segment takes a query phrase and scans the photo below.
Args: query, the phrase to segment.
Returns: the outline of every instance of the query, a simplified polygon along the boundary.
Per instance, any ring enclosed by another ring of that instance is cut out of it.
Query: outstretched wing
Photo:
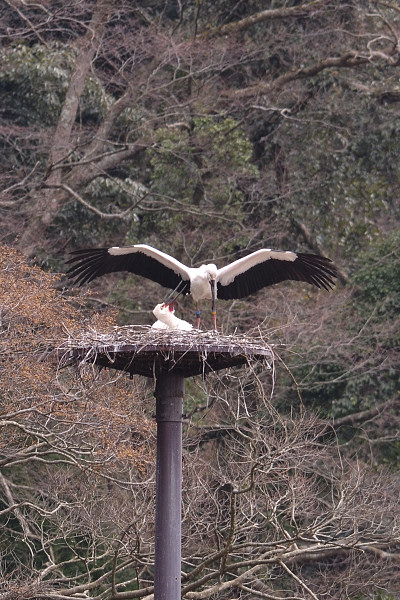
[[[166,287],[173,289],[180,285],[183,293],[189,293],[190,289],[189,271],[187,267],[172,257],[150,246],[142,244],[132,246],[79,250],[72,252],[73,256],[66,264],[72,264],[67,273],[70,278],[74,279],[77,284],[81,285],[108,273],[119,271],[127,271],[145,277]]]
[[[334,279],[337,275],[335,267],[330,259],[318,255],[279,251],[267,249],[262,249],[232,263],[218,270],[217,279],[217,297],[225,300],[241,298],[254,293],[264,287],[288,280],[302,281],[327,290],[331,289],[335,284]]]

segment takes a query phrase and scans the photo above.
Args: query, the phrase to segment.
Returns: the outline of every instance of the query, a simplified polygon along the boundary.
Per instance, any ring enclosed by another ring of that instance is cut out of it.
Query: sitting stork
[[[152,328],[159,329],[182,330],[189,331],[193,329],[192,325],[186,321],[179,318],[174,314],[174,307],[172,302],[168,303],[163,303],[157,304],[153,310],[154,316],[158,319],[152,326]]]
[[[74,278],[76,283],[81,285],[108,273],[118,271],[126,271],[143,276],[168,288],[179,294],[191,294],[196,304],[197,328],[200,324],[200,314],[197,303],[203,299],[211,299],[214,328],[216,330],[216,299],[228,300],[242,298],[252,294],[264,287],[288,280],[302,281],[329,290],[334,286],[334,279],[338,274],[331,260],[319,255],[265,249],[261,249],[218,269],[215,264],[204,264],[197,268],[188,267],[173,257],[146,244],[137,244],[132,246],[76,250],[67,264],[73,264],[68,271],[69,277]]]

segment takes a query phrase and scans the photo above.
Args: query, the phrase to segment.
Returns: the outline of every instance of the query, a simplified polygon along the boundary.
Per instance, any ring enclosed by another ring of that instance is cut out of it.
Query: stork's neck
[[[217,267],[211,263],[207,265],[202,265],[198,268],[192,269],[191,276],[191,294],[195,302],[196,302],[202,299],[211,299],[211,293],[210,280],[216,278],[217,272]]]

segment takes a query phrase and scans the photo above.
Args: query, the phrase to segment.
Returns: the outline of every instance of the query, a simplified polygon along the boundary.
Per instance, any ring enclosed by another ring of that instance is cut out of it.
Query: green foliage
[[[14,47],[3,50],[0,55],[0,63],[2,67],[0,73],[0,90],[2,99],[14,119],[19,122],[42,121],[47,124],[54,123],[59,113],[68,84],[69,66],[71,51],[59,49],[50,52],[46,47],[38,45],[31,47],[21,44]]]
[[[190,215],[195,215],[197,227],[213,227],[225,231],[227,221],[242,223],[245,217],[243,209],[243,193],[239,185],[241,178],[257,178],[257,170],[251,163],[252,147],[239,123],[230,117],[219,117],[197,116],[192,119],[190,126],[162,127],[157,130],[157,145],[148,151],[150,181],[149,186],[152,193],[154,209],[158,206],[160,197],[167,199],[162,212],[156,212],[156,219],[150,213],[143,215],[142,226],[143,233],[156,230],[161,238],[169,236],[182,228],[183,220],[191,219]]]
[[[112,134],[114,140],[123,142],[127,140],[131,141],[139,136],[139,132],[141,132],[146,124],[146,117],[149,118],[149,115],[140,107],[135,105],[126,108],[116,120],[115,123]]]
[[[188,130],[177,128],[162,128],[157,131],[157,149],[152,149],[148,152],[151,171],[152,189],[156,192],[168,194],[168,197],[185,197],[189,199],[193,193],[196,177],[196,165],[193,160],[194,149],[190,146]]]
[[[295,125],[289,121],[283,123],[273,137],[284,151],[291,192],[290,197],[276,206],[276,213],[302,222],[307,214],[307,221],[311,223],[321,245],[326,249],[330,247],[346,256],[348,268],[352,269],[354,255],[366,247],[378,236],[381,226],[390,214],[392,218],[400,218],[399,205],[396,199],[400,191],[400,173],[398,159],[400,148],[399,140],[400,120],[398,114],[369,96],[361,96],[338,81],[328,73],[323,73],[311,89],[314,95],[321,94],[315,101],[304,107]]]
[[[193,132],[199,146],[203,148],[209,148],[210,154],[205,154],[205,167],[214,168],[217,160],[219,164],[223,163],[230,169],[243,174],[251,174],[256,175],[258,171],[251,165],[252,151],[252,145],[246,137],[238,122],[231,117],[221,117],[217,119],[207,116],[202,117],[195,117],[193,120]]]
[[[358,257],[357,261],[360,266],[353,278],[353,282],[358,289],[357,298],[357,310],[363,318],[372,318],[373,321],[388,322],[399,316],[400,306],[400,229],[374,241],[367,250]],[[398,343],[399,337],[393,339],[393,343]]]
[[[157,147],[149,152],[152,171],[152,190],[181,198],[187,202],[194,201],[195,204],[211,205],[217,208],[226,208],[233,205],[234,209],[238,209],[241,195],[237,187],[238,178],[245,175],[256,177],[257,171],[251,164],[252,146],[237,122],[230,118],[194,117],[190,127],[160,128],[157,133],[158,141]]]
[[[71,72],[75,57],[75,52],[71,46],[63,46],[53,45],[49,47],[38,44],[31,46],[19,44],[0,51],[0,100],[8,118],[21,125],[38,123],[49,125],[55,124],[63,103],[68,86]],[[83,120],[98,120],[104,112],[107,106],[108,99],[100,83],[94,76],[90,75],[87,79],[84,93],[81,99],[79,118]]]

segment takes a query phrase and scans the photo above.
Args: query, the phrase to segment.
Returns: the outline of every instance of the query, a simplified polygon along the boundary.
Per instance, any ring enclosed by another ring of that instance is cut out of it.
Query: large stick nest
[[[113,327],[106,331],[91,329],[72,334],[56,349],[62,366],[72,363],[90,363],[99,365],[149,377],[154,377],[164,373],[172,373],[182,376],[204,375],[208,372],[246,364],[256,361],[264,361],[268,367],[273,359],[273,350],[263,339],[259,332],[257,336],[228,336],[212,331],[203,332],[198,330],[188,331],[162,330],[145,326],[131,326]]]

